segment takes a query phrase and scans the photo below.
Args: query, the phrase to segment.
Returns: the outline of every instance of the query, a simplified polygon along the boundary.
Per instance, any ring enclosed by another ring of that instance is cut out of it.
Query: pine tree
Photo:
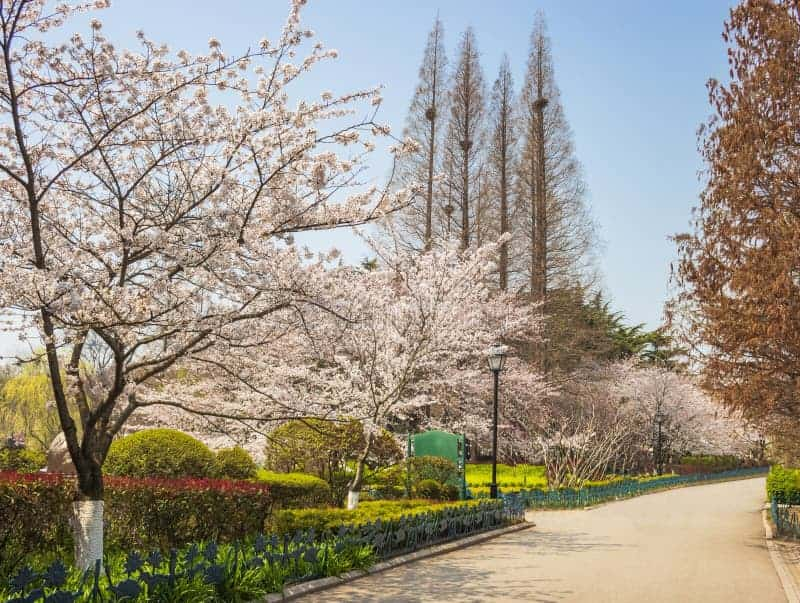
[[[420,144],[419,152],[404,158],[399,167],[399,181],[405,184],[424,183],[424,197],[407,208],[399,218],[399,229],[403,240],[414,248],[428,250],[432,246],[438,221],[440,230],[446,227],[437,208],[435,178],[440,162],[440,147],[443,126],[446,122],[447,88],[447,61],[444,43],[444,30],[441,20],[437,17],[429,34],[419,72],[419,83],[410,104],[405,131],[405,135],[411,137]]]
[[[485,104],[484,80],[473,29],[469,28],[463,34],[459,47],[458,60],[453,76],[452,86],[450,92],[450,105],[451,111],[445,151],[452,163],[454,178],[447,184],[451,185],[460,204],[454,211],[458,217],[459,236],[462,248],[466,249],[470,245],[471,236],[477,227],[476,201],[483,169],[483,148],[484,124],[486,111]]]
[[[510,208],[511,194],[516,135],[514,108],[514,87],[508,56],[504,54],[498,76],[493,87],[490,106],[490,126],[492,130],[489,145],[489,154],[488,161],[493,179],[493,196],[497,202],[497,220],[498,234],[502,235],[511,231]],[[501,246],[498,266],[500,290],[506,291],[508,287],[509,269],[509,243],[505,242]]]

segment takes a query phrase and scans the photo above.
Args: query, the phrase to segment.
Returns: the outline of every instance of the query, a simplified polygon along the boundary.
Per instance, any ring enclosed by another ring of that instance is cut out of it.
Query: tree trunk
[[[100,464],[95,462],[91,459],[83,458],[81,463],[75,463],[78,474],[78,489],[73,508],[72,526],[74,541],[74,554],[75,566],[82,571],[94,568],[98,560],[102,563],[103,555],[103,522],[104,514],[103,491],[103,478]]]
[[[365,464],[371,450],[374,438],[371,432],[367,437],[365,446],[357,461],[356,472],[348,487],[347,509],[352,510],[356,509],[358,505],[363,479]]]

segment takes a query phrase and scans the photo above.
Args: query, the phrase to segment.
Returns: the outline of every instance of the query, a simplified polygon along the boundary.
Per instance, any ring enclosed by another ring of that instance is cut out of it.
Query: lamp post
[[[489,367],[493,374],[493,434],[492,457],[492,478],[490,486],[490,497],[495,500],[498,496],[498,491],[496,475],[497,463],[498,421],[499,375],[504,366],[507,348],[501,345],[496,345],[488,350],[487,357]]]

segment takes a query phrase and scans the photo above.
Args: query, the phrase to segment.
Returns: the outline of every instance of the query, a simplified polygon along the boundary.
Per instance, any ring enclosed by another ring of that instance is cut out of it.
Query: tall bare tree
[[[479,189],[483,166],[483,149],[484,123],[486,118],[484,79],[474,32],[470,27],[463,34],[459,47],[458,60],[454,73],[450,95],[451,112],[445,153],[449,155],[453,165],[454,177],[450,183],[460,201],[459,207],[456,208],[459,219],[460,242],[463,249],[469,247],[472,234],[476,227],[475,198]]]
[[[490,104],[490,116],[491,138],[489,142],[489,152],[488,163],[492,176],[497,207],[497,226],[501,236],[511,231],[510,205],[513,174],[513,166],[516,147],[516,141],[514,85],[508,56],[504,54],[498,76],[493,86]],[[506,291],[508,287],[509,271],[509,242],[505,242],[501,245],[498,266],[500,290]]]
[[[429,34],[419,72],[419,82],[410,105],[404,134],[420,143],[419,151],[406,157],[398,169],[398,179],[401,185],[424,184],[424,196],[407,208],[399,217],[399,233],[405,243],[415,248],[430,250],[435,236],[437,204],[434,198],[436,194],[435,177],[439,167],[442,132],[446,117],[447,95],[447,61],[444,43],[444,30],[441,20],[437,17]],[[439,215],[440,229],[447,229]]]
[[[517,198],[520,220],[520,244],[526,252],[523,256],[526,260],[521,270],[527,277],[528,286],[533,299],[546,302],[549,289],[586,284],[593,274],[593,253],[596,244],[595,227],[588,210],[585,197],[586,189],[580,165],[575,156],[571,130],[566,120],[555,78],[551,47],[543,15],[539,14],[534,25],[526,75],[520,99],[520,132],[522,148],[516,171],[517,183]]]

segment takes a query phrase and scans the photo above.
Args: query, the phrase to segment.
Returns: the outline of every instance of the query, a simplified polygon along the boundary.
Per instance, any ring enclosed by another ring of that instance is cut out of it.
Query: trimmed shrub
[[[340,504],[344,499],[351,476],[346,472],[347,466],[355,462],[364,448],[366,442],[362,423],[356,420],[332,421],[317,419],[290,420],[273,431],[265,448],[265,468],[281,473],[300,472],[314,475],[328,482],[331,490],[331,504]],[[375,439],[366,464],[368,469],[398,462],[404,456],[394,436],[384,429]]]
[[[187,477],[204,478],[213,475],[215,457],[213,452],[202,442],[180,431],[169,429],[147,429],[115,440],[111,445],[103,467],[106,474],[111,475],[144,478],[152,477],[159,478],[176,478]]]
[[[453,483],[458,479],[458,470],[455,464],[448,459],[442,457],[430,456],[421,456],[419,457],[412,457],[409,462],[412,488],[416,486],[421,482],[425,480],[433,480],[440,484]]]
[[[745,464],[740,458],[730,455],[686,455],[679,458],[680,464],[675,468],[680,474],[693,473],[711,473],[727,471],[741,467]]]
[[[144,550],[155,548],[166,551],[188,543],[212,540],[226,542],[244,538],[263,531],[265,522],[272,510],[274,501],[268,485],[244,481],[184,478],[180,479],[155,479],[114,478],[109,480],[105,491],[107,527],[106,540],[109,545],[127,550]]]
[[[766,482],[767,495],[770,499],[775,498],[779,503],[796,505],[800,505],[800,469],[788,468],[778,465],[773,465],[770,469]]]
[[[457,501],[460,497],[460,491],[458,487],[452,484],[444,484],[442,487],[441,499],[448,501]]]
[[[262,531],[274,505],[269,485],[243,481],[196,479],[147,479],[107,477],[105,481],[105,536],[108,550],[144,550],[159,548],[164,552],[187,543],[214,540],[223,542],[246,538]],[[7,575],[26,555],[35,554],[71,556],[72,540],[70,525],[76,483],[73,477],[51,474],[24,474],[1,472],[0,477],[0,576]]]
[[[301,473],[277,473],[265,470],[258,470],[256,477],[256,482],[268,485],[276,508],[292,508],[316,506],[330,502],[331,490],[327,482],[315,476]]]
[[[34,473],[39,471],[48,464],[45,453],[41,451],[25,448],[4,448],[0,450],[0,471],[12,471],[20,473]]]
[[[0,577],[7,576],[19,565],[26,556],[34,552],[48,552],[54,554],[70,554],[72,541],[69,524],[74,488],[71,482],[53,474],[25,474],[9,472],[0,472]]]
[[[426,500],[404,500],[402,501],[369,501],[360,503],[355,510],[350,510],[335,508],[326,508],[291,510],[284,510],[276,512],[270,520],[269,525],[270,530],[278,534],[293,534],[298,530],[308,530],[312,528],[319,534],[328,531],[335,531],[342,525],[359,525],[377,520],[390,521],[406,516],[435,511],[440,511],[446,508],[467,504],[477,504],[478,500],[459,503],[432,503]]]
[[[430,479],[424,479],[417,484],[414,490],[415,494],[420,498],[435,500],[440,500],[442,497],[442,484],[436,480]]]
[[[257,466],[249,453],[242,448],[237,446],[232,448],[222,449],[217,452],[214,462],[214,477],[222,479],[234,479],[243,480],[255,478],[257,471]]]

